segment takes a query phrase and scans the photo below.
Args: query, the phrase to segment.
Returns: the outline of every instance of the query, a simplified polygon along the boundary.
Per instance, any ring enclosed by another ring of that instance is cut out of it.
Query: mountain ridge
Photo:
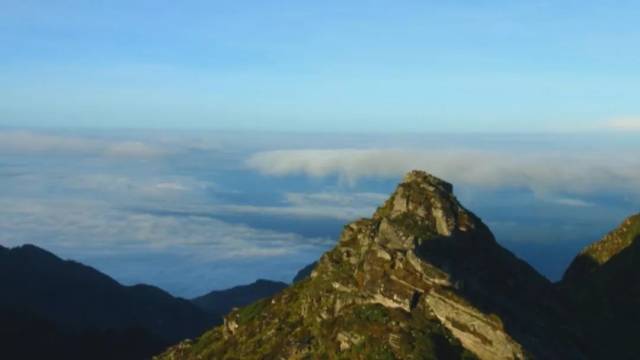
[[[31,244],[25,244],[20,246],[9,248],[0,245],[0,284],[3,290],[0,300],[0,343],[3,358],[38,359],[49,357],[72,359],[127,359],[136,360],[148,358],[164,349],[171,344],[200,334],[209,327],[222,323],[222,317],[232,307],[241,306],[265,296],[264,290],[253,293],[254,285],[276,285],[279,289],[287,284],[261,280],[241,287],[245,292],[241,298],[227,298],[224,290],[218,291],[217,301],[224,303],[223,312],[217,312],[213,309],[204,309],[186,299],[175,297],[161,288],[145,284],[123,285],[107,275],[91,267],[73,260],[64,260],[47,250]]]
[[[141,284],[130,286],[122,285],[107,275],[93,268],[71,260],[63,260],[52,253],[33,245],[23,245],[9,250],[2,255],[6,256],[0,264],[0,281],[7,289],[11,289],[10,296],[3,296],[0,300],[0,304],[7,306],[26,306],[45,314],[56,322],[75,329],[94,327],[100,329],[131,327],[143,327],[152,329],[160,336],[168,341],[173,341],[194,336],[212,324],[213,318],[192,305],[188,300],[174,297],[162,289],[153,286]]]
[[[595,359],[634,359],[640,352],[637,346],[637,333],[640,322],[640,213],[626,219],[616,228],[597,241],[584,248],[576,257],[570,265],[561,281],[558,285],[576,313],[579,324],[590,340],[586,344],[589,352]]]

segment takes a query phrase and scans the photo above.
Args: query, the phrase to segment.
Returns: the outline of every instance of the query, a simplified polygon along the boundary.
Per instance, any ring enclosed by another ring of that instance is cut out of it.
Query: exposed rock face
[[[588,340],[586,344],[589,357],[595,359],[637,359],[640,352],[637,342],[637,334],[640,327],[640,213],[627,219],[616,229],[608,234],[602,239],[586,247],[574,260],[566,272],[560,285],[575,311]]]
[[[233,312],[226,318],[224,326],[213,329],[192,343],[184,343],[167,351],[160,359],[304,359],[308,358],[389,359],[443,359],[466,358],[495,359],[575,359],[583,358],[574,345],[572,332],[564,328],[567,323],[553,286],[529,266],[498,245],[487,227],[473,214],[460,205],[454,196],[450,184],[420,171],[413,171],[408,174],[389,199],[368,219],[361,219],[346,226],[336,247],[323,255],[309,277],[273,297]]]

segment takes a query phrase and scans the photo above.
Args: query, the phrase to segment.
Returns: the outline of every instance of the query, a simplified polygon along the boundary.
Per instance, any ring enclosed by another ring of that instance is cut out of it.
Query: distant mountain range
[[[233,311],[225,317],[223,325],[213,328],[194,340],[183,341],[158,356],[158,360],[209,359],[564,359],[640,359],[635,340],[640,326],[640,215],[629,218],[617,229],[579,254],[568,269],[562,281],[554,284],[498,244],[486,225],[455,198],[452,185],[424,172],[414,171],[408,174],[390,197],[370,218],[358,220],[346,226],[337,245],[297,275],[294,284],[274,296]]]
[[[47,251],[32,245],[25,245],[11,249],[0,247],[0,340],[1,358],[14,359],[38,359],[45,358],[68,359],[142,359],[149,358],[171,344],[201,334],[204,330],[222,322],[222,316],[236,306],[242,306],[282,290],[287,284],[261,280],[253,284],[224,291],[213,292],[192,302],[188,300],[177,298],[158,288],[146,285],[124,286],[106,275],[92,268],[73,261],[65,261]]]

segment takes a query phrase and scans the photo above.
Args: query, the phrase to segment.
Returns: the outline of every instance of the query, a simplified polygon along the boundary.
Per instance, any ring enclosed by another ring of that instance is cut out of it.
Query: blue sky
[[[210,128],[215,129],[294,131],[370,131],[505,132],[592,131],[610,127],[611,123],[638,128],[640,104],[637,100],[637,85],[640,81],[640,28],[636,27],[640,6],[635,1],[530,1],[524,2],[502,1],[322,1],[55,1],[3,0],[0,21],[0,125],[12,127]]]

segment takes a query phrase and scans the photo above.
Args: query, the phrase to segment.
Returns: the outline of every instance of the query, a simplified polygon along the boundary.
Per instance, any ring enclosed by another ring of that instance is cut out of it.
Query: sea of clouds
[[[333,246],[344,223],[371,214],[387,197],[406,170],[423,169],[452,182],[461,201],[488,223],[501,243],[529,261],[550,278],[558,278],[577,249],[594,240],[640,207],[640,139],[636,133],[530,135],[486,134],[423,134],[409,135],[156,131],[40,130],[6,129],[0,131],[0,244],[11,247],[29,242],[95,267],[127,285],[145,281],[186,297],[264,277],[288,282],[296,271]]]

